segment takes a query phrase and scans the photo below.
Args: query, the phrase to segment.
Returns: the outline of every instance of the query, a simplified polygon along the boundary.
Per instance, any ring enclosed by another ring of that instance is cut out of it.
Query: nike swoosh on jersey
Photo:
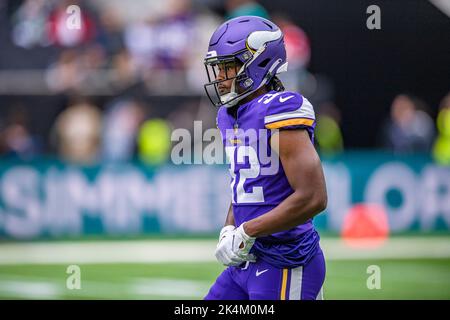
[[[284,97],[280,97],[279,100],[281,103],[282,103],[288,100],[293,97],[295,96],[293,95],[290,96],[282,98]]]
[[[264,273],[268,271],[268,269],[264,269],[266,270],[258,271],[257,269],[256,273],[256,277],[257,277]]]

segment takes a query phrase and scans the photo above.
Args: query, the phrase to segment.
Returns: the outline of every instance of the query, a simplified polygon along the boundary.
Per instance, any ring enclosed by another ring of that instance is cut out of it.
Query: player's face
[[[225,63],[220,63],[217,65],[218,71],[217,78],[215,79],[221,81],[218,85],[219,94],[222,95],[229,93],[231,90],[232,83],[234,78],[238,72],[242,65],[237,62],[227,62]],[[237,91],[239,91],[239,88],[237,88]]]

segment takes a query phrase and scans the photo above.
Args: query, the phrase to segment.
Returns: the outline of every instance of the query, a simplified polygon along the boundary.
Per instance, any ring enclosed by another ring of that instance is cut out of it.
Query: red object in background
[[[67,22],[69,18],[69,14],[63,9],[57,9],[51,13],[48,19],[48,33],[49,39],[53,44],[65,47],[72,47],[82,45],[90,42],[95,36],[96,30],[94,21],[89,15],[82,10],[81,13],[81,25],[80,29],[69,29],[67,26]]]
[[[372,248],[381,246],[387,239],[389,235],[389,225],[386,211],[383,206],[376,204],[357,204],[351,208],[345,217],[341,234],[342,238],[347,245],[354,247],[370,247]]]
[[[290,66],[295,68],[300,67],[305,67],[308,65],[310,58],[310,45],[309,40],[305,32],[300,28],[293,24],[288,24],[281,27],[284,34],[284,39],[286,47],[287,57]]]

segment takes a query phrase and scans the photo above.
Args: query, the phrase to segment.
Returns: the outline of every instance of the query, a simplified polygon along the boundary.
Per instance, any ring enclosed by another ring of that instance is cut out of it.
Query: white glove
[[[233,247],[232,249],[234,253],[240,257],[245,258],[250,257],[253,261],[254,257],[254,256],[250,254],[250,251],[254,244],[256,239],[256,237],[252,237],[246,234],[244,230],[244,223],[234,230],[234,240]]]
[[[215,255],[218,261],[227,266],[236,266],[246,261],[256,261],[254,255],[248,253],[253,245],[256,238],[248,236],[243,229],[243,225],[242,225],[237,229],[233,226],[227,226],[221,229],[219,242],[216,249]]]
[[[216,248],[215,255],[217,260],[223,264],[227,266],[231,266],[231,265],[235,266],[240,264],[244,261],[231,253],[233,252],[226,249],[229,245],[230,241],[233,237],[232,236],[234,229],[235,231],[235,226],[231,225],[226,225],[228,226],[223,227],[220,232],[219,241]]]
[[[228,235],[234,230],[236,229],[234,225],[226,225],[221,229],[219,237],[219,244],[221,240]]]

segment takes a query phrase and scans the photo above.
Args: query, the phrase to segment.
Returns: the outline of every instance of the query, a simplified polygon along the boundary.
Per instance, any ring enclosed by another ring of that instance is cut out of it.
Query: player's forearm
[[[249,236],[258,237],[269,235],[278,232],[288,230],[298,225],[305,223],[326,208],[326,193],[302,194],[299,192],[295,192],[287,198],[276,207],[270,211],[254,219],[247,221],[244,226],[244,230]]]
[[[235,223],[233,211],[232,204],[230,204],[227,216],[225,222],[224,226],[231,225],[235,226]]]

